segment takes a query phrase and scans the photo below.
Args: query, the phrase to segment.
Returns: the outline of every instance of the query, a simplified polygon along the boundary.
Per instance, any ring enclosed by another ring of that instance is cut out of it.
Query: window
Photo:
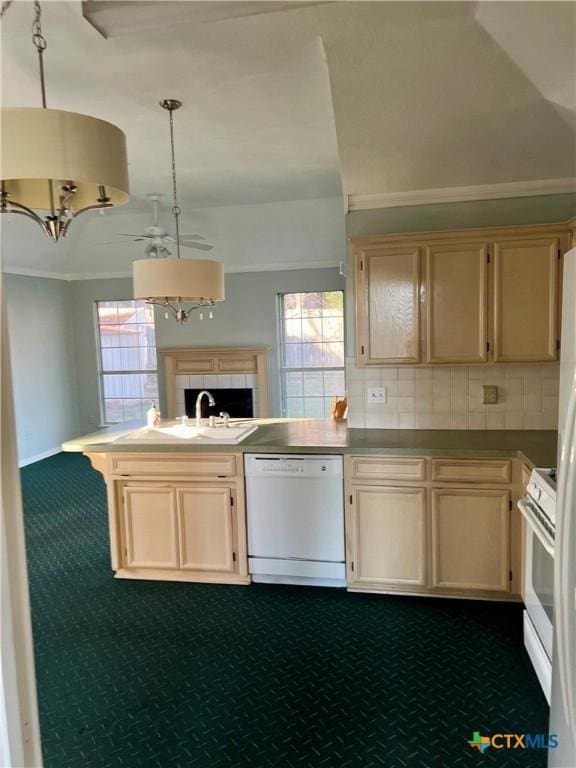
[[[158,402],[158,388],[155,333],[153,307],[142,301],[125,300],[121,301],[96,301],[96,315],[99,347],[102,414],[105,423],[115,423],[144,416],[152,401]]]
[[[345,394],[344,326],[343,291],[280,294],[279,298],[280,304],[280,336],[281,378],[284,415],[291,417],[309,417],[322,418],[331,414],[333,396]]]

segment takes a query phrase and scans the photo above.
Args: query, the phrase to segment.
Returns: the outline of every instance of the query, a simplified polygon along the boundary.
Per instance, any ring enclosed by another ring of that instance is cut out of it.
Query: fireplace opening
[[[217,417],[220,412],[227,412],[231,418],[250,418],[254,416],[253,407],[253,393],[251,388],[223,388],[210,390],[215,400],[215,406],[210,406],[206,397],[202,398],[201,413],[203,419],[213,415]],[[184,389],[186,415],[190,418],[195,418],[195,406],[197,397],[202,389]]]

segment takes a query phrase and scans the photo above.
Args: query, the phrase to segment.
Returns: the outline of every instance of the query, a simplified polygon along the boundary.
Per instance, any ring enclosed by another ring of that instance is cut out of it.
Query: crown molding
[[[3,269],[3,273],[24,276],[58,280],[69,282],[88,280],[123,279],[132,279],[132,272],[74,273],[50,272],[12,266],[7,266]],[[279,271],[287,271],[309,269],[338,268],[340,262],[331,260],[303,262],[284,262],[255,265],[241,265],[237,267],[225,268],[225,274]]]
[[[347,195],[347,210],[350,211],[441,203],[447,203],[535,196],[568,193],[576,193],[576,178],[563,178],[501,183],[486,185],[463,186],[415,190],[403,192],[364,194],[355,194]]]

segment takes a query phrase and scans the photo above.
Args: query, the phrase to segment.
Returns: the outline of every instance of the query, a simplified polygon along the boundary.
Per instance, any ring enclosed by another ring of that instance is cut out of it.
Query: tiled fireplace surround
[[[348,422],[349,428],[432,429],[508,430],[556,429],[558,417],[559,363],[521,364],[504,364],[485,366],[456,366],[357,368],[353,357],[347,360]],[[371,387],[387,387],[387,402],[381,405],[367,404],[367,390]],[[496,385],[498,389],[498,403],[494,405],[482,405],[482,384]]]
[[[252,389],[254,415],[257,416],[260,412],[260,406],[258,382],[258,374],[207,374],[203,375],[195,374],[181,374],[175,376],[175,406],[176,416],[180,416],[185,414],[184,390],[189,388],[194,389],[208,389],[213,395],[218,406],[218,390],[226,388],[230,389],[245,388]]]

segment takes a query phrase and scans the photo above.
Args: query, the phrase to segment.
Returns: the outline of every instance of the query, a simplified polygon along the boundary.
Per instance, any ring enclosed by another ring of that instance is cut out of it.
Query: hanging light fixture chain
[[[1,4],[0,13],[0,19],[2,18],[8,9],[9,9],[13,2],[13,0],[6,0]]]
[[[173,112],[181,106],[181,102],[173,99],[166,99],[160,102],[160,105],[169,112],[171,155],[172,186],[173,198],[173,204],[172,211],[175,221],[175,237],[176,241],[177,259],[181,258],[179,223],[179,218],[181,211],[178,202],[175,151]]]
[[[47,108],[46,93],[45,78],[43,54],[47,47],[47,43],[42,33],[41,22],[41,9],[39,0],[35,0],[34,4],[35,14],[32,26],[32,41],[38,53],[40,76],[41,85],[42,103],[43,108]]]

